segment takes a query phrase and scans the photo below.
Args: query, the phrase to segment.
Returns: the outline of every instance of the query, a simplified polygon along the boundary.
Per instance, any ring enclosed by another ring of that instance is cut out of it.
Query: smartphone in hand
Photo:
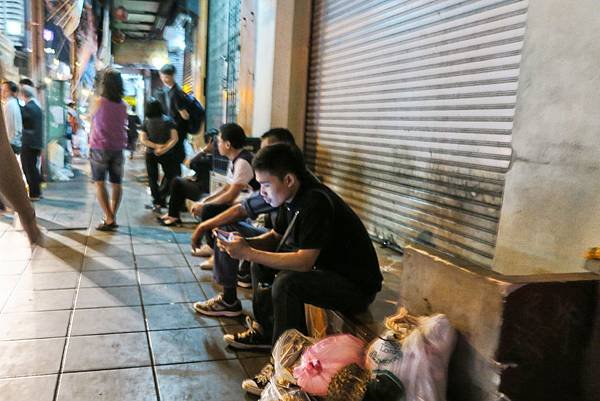
[[[231,241],[233,237],[233,233],[228,232],[220,229],[215,229],[216,236],[221,240],[226,242],[230,242]]]

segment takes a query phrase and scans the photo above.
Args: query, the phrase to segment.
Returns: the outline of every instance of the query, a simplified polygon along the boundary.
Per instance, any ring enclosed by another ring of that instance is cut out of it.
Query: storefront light
[[[7,34],[12,35],[21,35],[23,32],[23,27],[21,22],[13,20],[7,20],[6,23],[6,30]]]

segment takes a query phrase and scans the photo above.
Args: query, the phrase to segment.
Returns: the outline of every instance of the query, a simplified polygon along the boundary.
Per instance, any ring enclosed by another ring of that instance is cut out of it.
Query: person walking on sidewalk
[[[117,212],[122,196],[122,183],[124,159],[123,151],[127,145],[127,108],[125,103],[122,99],[124,92],[121,74],[112,68],[108,68],[104,71],[100,86],[100,95],[92,106],[92,125],[90,143],[90,157],[92,176],[96,189],[96,197],[104,213],[104,220],[95,228],[101,231],[111,231],[118,227],[116,220]],[[105,183],[107,173],[111,184],[112,192],[110,202]]]
[[[22,109],[23,128],[22,133],[22,144],[20,156],[22,167],[29,189],[29,196],[31,201],[38,201],[41,197],[41,186],[42,178],[39,165],[39,159],[44,146],[43,129],[43,118],[42,111],[35,99],[35,90],[33,87],[24,85],[21,89],[21,97],[25,105]]]

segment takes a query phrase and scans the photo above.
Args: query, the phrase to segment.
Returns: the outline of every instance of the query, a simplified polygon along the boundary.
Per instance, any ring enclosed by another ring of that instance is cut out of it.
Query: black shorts
[[[90,149],[90,159],[93,181],[105,181],[108,172],[110,182],[116,184],[121,184],[123,175],[124,158],[122,150],[106,150]]]

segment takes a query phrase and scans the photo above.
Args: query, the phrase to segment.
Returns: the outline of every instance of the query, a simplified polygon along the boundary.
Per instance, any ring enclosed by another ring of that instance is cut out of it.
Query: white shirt
[[[2,101],[3,112],[7,134],[9,141],[12,145],[20,147],[21,146],[22,130],[22,118],[21,111],[18,100],[14,97],[10,97],[6,102]]]
[[[251,188],[249,183],[254,177],[254,173],[252,167],[249,162],[244,159],[238,158],[233,165],[230,160],[227,172],[227,182],[231,185],[233,184],[244,185],[245,190],[237,197],[236,202],[238,202],[244,199],[251,194]]]

